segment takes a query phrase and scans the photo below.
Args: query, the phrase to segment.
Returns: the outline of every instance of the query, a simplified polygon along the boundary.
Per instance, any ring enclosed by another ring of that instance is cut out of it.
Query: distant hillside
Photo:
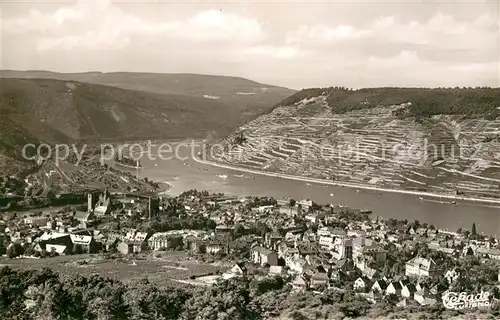
[[[210,135],[226,135],[244,122],[242,110],[219,102],[215,99],[177,94],[160,94],[66,80],[1,78],[0,83],[0,133],[2,137],[0,144],[0,168],[9,166],[20,159],[22,146],[27,143],[47,142],[52,143],[72,141],[122,141],[143,139],[200,138]]]
[[[270,107],[276,103],[294,93],[295,91],[285,88],[258,83],[247,79],[236,77],[218,76],[194,74],[173,74],[118,72],[112,73],[91,72],[83,73],[59,73],[47,71],[20,71],[4,70],[0,72],[0,77],[7,78],[46,78],[70,81],[74,81],[113,86],[125,89],[129,89],[162,94],[171,94],[202,98],[209,100],[215,100],[220,107],[239,110],[242,118],[241,124],[252,119],[257,115],[270,111]]]
[[[136,139],[202,137],[216,127],[222,133],[231,129],[239,120],[239,112],[223,113],[227,124],[220,120],[219,107],[214,101],[200,98],[170,95],[161,95],[84,83],[46,79],[0,79],[0,105],[3,117],[18,124],[43,141],[57,142],[65,139],[82,141],[117,140]]]
[[[0,114],[0,173],[8,174],[24,170],[35,163],[31,163],[22,157],[22,146],[29,143],[37,144],[41,141],[18,123]],[[52,129],[47,128],[49,132]]]
[[[412,103],[409,107],[398,111],[395,115],[402,117],[427,117],[440,114],[455,115],[462,115],[468,117],[483,117],[495,120],[500,114],[500,88],[494,88],[427,88],[368,88],[355,90],[339,87],[331,87],[327,88],[315,88],[302,90],[281,101],[278,105],[282,106],[291,105],[302,100],[321,96],[325,96],[328,103],[334,112],[341,113],[375,107],[393,105],[399,105],[408,102]]]
[[[351,183],[398,189],[408,189],[440,193],[457,193],[471,196],[500,197],[500,89],[483,88],[467,89],[425,89],[383,88],[352,90],[341,88],[319,88],[302,90],[276,104],[273,111],[246,124],[221,141],[227,148],[215,157],[214,161],[255,169],[312,177]]]

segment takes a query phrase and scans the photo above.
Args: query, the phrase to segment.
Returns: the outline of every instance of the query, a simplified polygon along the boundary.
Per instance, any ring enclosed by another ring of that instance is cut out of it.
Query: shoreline
[[[169,183],[165,181],[153,181],[158,184],[159,188],[156,191],[156,193],[160,196],[167,196],[171,190],[173,186]]]
[[[434,198],[448,199],[491,204],[500,204],[500,199],[486,198],[479,198],[459,196],[446,194],[440,194],[429,192],[420,191],[402,190],[371,186],[345,182],[336,182],[323,179],[306,177],[277,173],[266,172],[254,169],[244,168],[209,161],[200,159],[193,155],[193,160],[201,164],[237,171],[272,177],[305,182],[315,183],[340,187],[346,187],[350,188],[375,191],[404,194]]]
[[[124,167],[130,169],[141,169],[144,167],[140,166],[139,167],[125,164],[114,161],[114,164],[118,166]]]

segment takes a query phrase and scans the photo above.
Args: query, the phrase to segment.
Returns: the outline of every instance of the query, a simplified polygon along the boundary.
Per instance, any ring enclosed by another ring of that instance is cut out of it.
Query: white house
[[[438,272],[438,268],[436,264],[432,259],[428,259],[419,257],[415,257],[406,263],[406,268],[405,272],[406,276],[411,277],[428,277],[436,275]]]
[[[353,286],[355,290],[364,290],[362,289],[368,288],[372,286],[372,282],[366,277],[358,277],[355,281]]]
[[[448,270],[444,275],[444,277],[448,282],[450,284],[454,282],[459,278],[460,274],[457,268],[455,268]]]
[[[256,264],[263,265],[267,264],[272,265],[277,265],[278,263],[278,257],[276,253],[272,251],[262,247],[256,247],[252,249],[252,254],[253,262]]]
[[[416,286],[410,283],[404,286],[401,291],[401,295],[406,298],[413,298],[414,293],[417,292]]]
[[[398,282],[391,282],[387,287],[386,291],[386,295],[394,294],[396,295],[400,295],[402,288],[401,284]]]

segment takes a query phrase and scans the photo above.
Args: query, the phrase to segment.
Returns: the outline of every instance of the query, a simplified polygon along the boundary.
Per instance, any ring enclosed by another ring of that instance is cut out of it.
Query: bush
[[[7,248],[6,254],[9,259],[12,259],[20,256],[24,254],[24,249],[20,244],[16,243],[14,243]]]

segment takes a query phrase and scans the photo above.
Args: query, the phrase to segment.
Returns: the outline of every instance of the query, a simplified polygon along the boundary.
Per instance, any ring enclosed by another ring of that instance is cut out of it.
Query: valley
[[[284,88],[269,86],[241,78],[187,74],[156,74],[122,73],[106,74],[100,73],[64,74],[42,71],[5,71],[0,72],[0,155],[0,172],[7,174],[17,174],[33,168],[33,164],[22,156],[22,147],[27,144],[86,143],[122,142],[152,139],[177,139],[215,137],[225,136],[242,124],[271,109],[274,104],[295,91]],[[216,100],[203,97],[212,95],[222,97]],[[242,92],[253,94],[241,95]]]
[[[296,92],[290,89],[261,83],[237,77],[182,73],[178,74],[156,73],[121,72],[108,72],[60,73],[41,70],[18,71],[14,70],[0,70],[0,78],[37,79],[49,79],[87,83],[89,84],[107,86],[165,96],[169,96],[173,100],[186,107],[186,111],[197,110],[200,104],[206,103],[214,111],[214,116],[224,117],[228,115],[235,115],[235,119],[230,118],[225,122],[232,126],[232,130],[257,116],[267,112],[278,102]],[[230,132],[221,132],[212,128],[213,134],[221,134],[221,136]],[[225,125],[219,117],[220,125]]]

